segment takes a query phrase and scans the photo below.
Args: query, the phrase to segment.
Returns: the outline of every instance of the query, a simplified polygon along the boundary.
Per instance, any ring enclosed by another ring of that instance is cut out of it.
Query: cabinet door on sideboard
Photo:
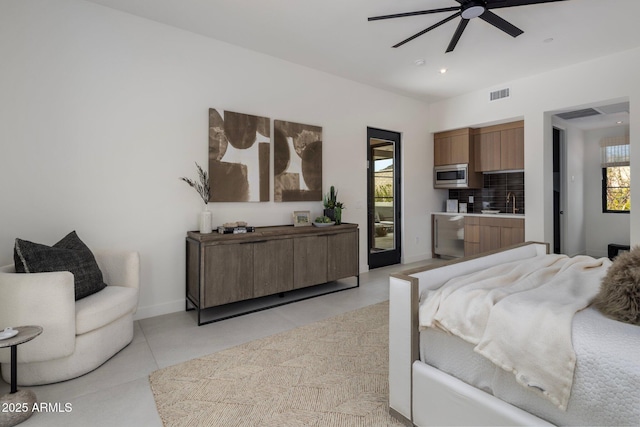
[[[343,224],[329,229],[310,227],[278,226],[257,228],[254,233],[236,234],[223,234],[214,233],[204,234],[188,230],[186,244],[186,309],[190,304],[199,310],[270,295],[275,295],[303,287],[312,286],[347,277],[359,275],[358,259],[358,227],[353,224]],[[198,313],[198,324],[201,319]]]
[[[254,298],[253,285],[254,281],[253,268],[254,257],[252,244],[223,244],[223,245],[204,246],[204,301],[203,308]]]
[[[294,288],[301,288],[315,285],[327,282],[327,236],[310,236],[306,237],[299,237],[294,240]]]
[[[280,240],[270,240],[253,243],[254,249],[254,297],[270,295],[288,291],[293,289],[293,239],[282,239]]]
[[[349,232],[333,234],[327,236],[327,254],[328,262],[327,281],[332,281],[351,276],[356,276],[359,274],[358,249],[358,234],[357,229]]]

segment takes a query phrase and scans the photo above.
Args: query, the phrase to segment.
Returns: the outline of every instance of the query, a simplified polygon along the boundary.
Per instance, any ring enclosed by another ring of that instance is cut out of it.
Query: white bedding
[[[520,384],[544,396],[563,410],[567,407],[573,380],[576,359],[571,340],[571,327],[574,314],[588,305],[598,291],[601,280],[610,264],[608,258],[596,259],[586,256],[568,257],[564,255],[543,255],[526,260],[502,264],[465,276],[455,277],[436,290],[428,292],[427,296],[420,304],[419,318],[421,327],[436,327],[453,334],[476,346],[474,350],[512,374]]]
[[[592,307],[575,314],[572,329],[574,351],[577,355],[572,392],[565,412],[560,410],[549,401],[519,385],[513,375],[501,369],[473,350],[474,345],[435,329],[430,328],[420,332],[420,359],[433,366],[554,424],[583,426],[587,425],[640,426],[640,333],[640,327],[619,322],[606,318]]]

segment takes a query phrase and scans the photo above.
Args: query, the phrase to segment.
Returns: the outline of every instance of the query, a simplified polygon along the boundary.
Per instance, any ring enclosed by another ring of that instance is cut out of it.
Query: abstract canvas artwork
[[[275,120],[274,125],[274,201],[279,202],[302,201],[322,201],[322,127]]]
[[[211,108],[209,112],[209,169],[211,193],[210,202],[260,202],[269,201],[270,151],[270,118],[219,110]]]

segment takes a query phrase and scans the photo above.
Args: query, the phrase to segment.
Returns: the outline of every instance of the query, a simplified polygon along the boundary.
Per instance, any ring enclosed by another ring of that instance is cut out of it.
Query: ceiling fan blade
[[[486,22],[505,32],[513,37],[517,37],[523,33],[523,31],[507,21],[492,12],[488,10],[478,17]]]
[[[469,19],[466,19],[462,18],[450,42],[446,51],[446,53],[450,52],[454,50],[457,44],[469,21]]]
[[[428,32],[461,15],[461,11],[458,12],[444,19],[422,31],[408,38],[391,47],[395,48],[399,47],[408,42]]]
[[[421,15],[437,13],[443,12],[456,11],[461,8],[456,6],[457,7],[452,7],[419,11],[395,14],[371,17],[368,18],[368,21],[372,21],[404,17]]]
[[[523,6],[528,5],[545,3],[563,1],[567,1],[565,0],[486,0],[487,9],[504,8],[508,7]]]

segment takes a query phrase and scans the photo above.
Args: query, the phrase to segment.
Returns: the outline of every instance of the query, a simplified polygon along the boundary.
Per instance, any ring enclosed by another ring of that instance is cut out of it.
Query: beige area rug
[[[216,353],[153,372],[150,376],[151,386],[160,416],[165,426],[293,426],[355,426],[362,427],[403,425],[388,415],[388,302],[383,302]]]

